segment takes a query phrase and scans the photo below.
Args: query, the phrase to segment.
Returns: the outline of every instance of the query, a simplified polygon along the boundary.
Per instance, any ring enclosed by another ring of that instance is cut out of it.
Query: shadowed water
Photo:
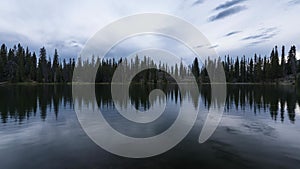
[[[184,140],[171,150],[161,155],[145,159],[129,159],[110,154],[92,142],[82,129],[77,119],[72,98],[72,86],[64,85],[6,85],[0,87],[0,113],[1,118],[0,127],[0,168],[6,169],[15,168],[152,168],[267,168],[298,168],[300,164],[300,107],[300,91],[293,86],[251,85],[229,85],[227,89],[227,100],[222,120],[214,135],[204,144],[199,144],[198,139],[204,120],[211,106],[217,105],[211,101],[210,86],[200,86],[200,96],[196,98],[189,94],[189,91],[180,91],[177,85],[131,85],[129,93],[131,102],[135,108],[142,111],[151,109],[148,94],[155,88],[162,89],[166,94],[166,98],[158,97],[153,101],[157,106],[166,102],[165,112],[157,119],[151,123],[141,124],[134,123],[124,118],[118,113],[112,100],[109,85],[97,85],[95,90],[96,94],[96,103],[84,97],[76,98],[83,104],[90,104],[96,109],[100,109],[106,119],[113,128],[126,135],[140,138],[153,136],[163,132],[170,127],[176,118],[182,101],[187,101],[191,103],[191,110],[200,105],[200,111],[195,126]],[[130,106],[129,102],[120,98],[116,102],[123,108]]]

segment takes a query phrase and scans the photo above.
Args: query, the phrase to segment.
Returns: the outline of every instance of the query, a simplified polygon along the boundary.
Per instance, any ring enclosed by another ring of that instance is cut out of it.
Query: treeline
[[[209,58],[205,60],[204,65],[200,66],[197,57],[189,67],[184,66],[182,62],[174,65],[169,65],[165,63],[156,63],[148,57],[144,56],[143,58],[137,56],[129,60],[120,58],[119,60],[111,59],[103,59],[92,57],[91,60],[83,60],[79,57],[76,63],[74,59],[60,61],[57,50],[55,49],[52,62],[50,55],[47,60],[47,51],[43,46],[38,53],[38,60],[36,53],[29,51],[28,46],[26,49],[19,44],[9,49],[3,44],[0,50],[0,82],[28,82],[51,83],[62,83],[71,82],[73,77],[73,72],[75,67],[83,73],[83,76],[80,76],[80,81],[89,82],[88,76],[84,75],[97,67],[97,72],[95,82],[100,83],[107,83],[111,82],[115,71],[120,65],[123,73],[119,78],[122,82],[137,70],[147,66],[155,68],[153,69],[148,69],[135,76],[133,82],[148,82],[152,83],[169,82],[175,82],[170,74],[177,78],[188,80],[192,73],[200,83],[210,82],[207,69],[212,70],[217,67],[223,66],[225,71],[227,82],[255,83],[272,82],[289,78],[296,80],[297,75],[300,71],[300,65],[296,59],[296,47],[292,46],[289,51],[287,61],[285,57],[285,47],[282,46],[280,57],[278,50],[277,45],[272,51],[269,57],[265,56],[264,57],[255,55],[251,58],[245,56],[233,58],[228,55],[222,60],[220,57],[213,60]]]
[[[147,66],[155,67],[154,69],[146,70],[138,74],[133,80],[136,82],[153,82],[151,83],[174,81],[168,74],[173,74],[176,76],[181,76],[182,78],[189,74],[188,68],[183,66],[183,64],[171,66],[170,67],[164,63],[156,63],[147,56],[142,59],[138,56],[130,60],[124,59],[115,60],[114,58],[101,59],[93,56],[91,59],[83,60],[80,56],[76,62],[74,58],[67,61],[64,58],[61,63],[59,57],[57,50],[55,49],[53,57],[48,56],[48,60],[46,50],[43,46],[39,51],[38,55],[34,52],[29,51],[28,46],[26,49],[19,44],[9,49],[3,44],[0,50],[0,82],[10,82],[14,83],[21,82],[57,83],[62,83],[71,82],[73,77],[73,72],[75,67],[83,74],[80,77],[80,81],[86,82],[90,82],[89,76],[85,76],[97,68],[97,72],[95,82],[100,83],[108,83],[112,81],[112,78],[117,67],[122,63],[123,73],[119,79],[123,80],[129,77],[133,72],[142,67]]]
[[[288,78],[294,81],[298,79],[296,74],[300,72],[300,65],[296,58],[296,47],[294,46],[291,47],[288,53],[287,59],[286,61],[285,46],[282,46],[281,52],[281,56],[279,56],[278,47],[276,46],[274,47],[269,57],[265,56],[263,57],[260,55],[255,54],[254,57],[250,58],[245,56],[241,57],[237,57],[234,59],[228,55],[224,59],[222,62],[220,58],[217,60],[212,60],[208,58],[205,62],[205,66],[201,70],[199,74],[197,73],[194,75],[197,77],[203,82],[209,82],[209,78],[205,67],[217,67],[221,61],[225,71],[227,82],[233,82],[250,83],[257,82],[255,83],[268,82],[274,82],[283,81]]]
[[[137,72],[139,73],[133,77],[132,82],[143,83],[160,83],[175,82],[175,79],[173,77],[180,78],[184,79],[186,77],[191,74],[188,68],[184,66],[182,62],[180,64],[170,65],[161,62],[157,63],[155,62],[149,57],[143,56],[145,57],[141,58],[137,55],[130,59],[125,58],[121,58],[118,60],[108,58],[104,59],[97,58],[97,59],[93,56],[91,61],[87,60],[83,60],[79,57],[78,59],[77,68],[79,71],[78,79],[75,77],[76,81],[89,82],[91,77],[87,76],[92,70],[97,70],[95,81],[97,83],[107,83],[111,82],[115,72],[117,68],[121,70],[122,74],[115,75],[117,80],[116,82],[127,82],[128,79]],[[151,69],[147,69],[140,72],[139,70],[146,67],[151,67]],[[174,75],[172,78],[170,75]]]
[[[42,47],[39,52],[39,60],[35,52],[30,52],[27,46],[26,50],[23,46],[19,45],[21,44],[16,45],[12,48],[8,49],[4,43],[0,50],[0,81],[17,82],[31,82],[33,81],[43,83],[47,83],[58,82],[56,83],[65,82],[72,82],[72,77],[73,71],[75,67],[75,59],[69,59],[68,63],[65,58],[61,64],[58,57],[57,49],[54,53],[53,60],[52,62],[50,56],[47,60],[46,48]]]

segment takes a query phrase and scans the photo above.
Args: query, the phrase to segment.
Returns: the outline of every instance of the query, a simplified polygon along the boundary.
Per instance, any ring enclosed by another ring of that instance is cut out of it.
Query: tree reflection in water
[[[39,115],[43,121],[47,116],[47,111],[53,111],[57,117],[60,107],[69,108],[73,108],[72,89],[72,85],[5,85],[0,87],[0,100],[1,104],[0,109],[2,123],[6,123],[10,119],[20,122],[30,118],[30,117]],[[270,117],[275,121],[279,120],[284,122],[286,116],[293,124],[295,121],[297,109],[298,110],[300,102],[300,90],[292,86],[260,85],[228,85],[227,90],[227,98],[225,112],[230,112],[234,109],[237,111],[244,111],[249,110],[255,114],[262,112],[270,113]],[[188,91],[179,91],[179,86],[174,84],[148,85],[139,85],[135,84],[130,86],[129,94],[131,103],[135,106],[136,109],[145,110],[150,109],[149,94],[153,89],[161,89],[166,93],[167,101],[171,101],[179,105],[182,99],[186,99],[189,98],[193,103],[194,107],[197,107],[199,102],[197,98],[193,97]],[[93,106],[95,106],[110,108],[114,108],[110,91],[110,85],[96,85],[96,96],[97,104],[93,103]],[[203,104],[207,110],[212,105],[211,100],[210,85],[200,85],[199,87]],[[123,98],[120,98],[116,101],[122,106],[128,106],[127,100]],[[89,97],[82,96],[81,98],[75,98],[81,100],[86,104],[90,102]],[[161,96],[157,98],[159,103],[165,100]]]

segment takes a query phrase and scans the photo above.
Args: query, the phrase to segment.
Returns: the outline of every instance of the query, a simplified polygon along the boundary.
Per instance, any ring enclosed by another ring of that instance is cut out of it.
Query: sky
[[[255,53],[263,55],[269,55],[272,49],[276,45],[280,46],[285,45],[287,51],[293,44],[300,49],[300,25],[299,21],[300,7],[300,0],[192,0],[158,0],[146,1],[112,0],[109,1],[95,0],[76,1],[72,0],[28,0],[24,1],[10,0],[2,0],[0,3],[0,43],[4,43],[11,47],[15,44],[20,43],[24,46],[28,46],[31,50],[38,51],[42,46],[46,47],[49,56],[53,55],[54,49],[58,49],[61,58],[77,57],[79,53],[89,38],[106,25],[123,17],[141,13],[160,13],[172,15],[183,19],[197,27],[207,38],[211,44],[208,48],[215,49],[219,56],[223,56],[228,54],[232,56],[240,56],[245,55],[251,57]],[[159,38],[140,37],[133,39],[128,43],[131,47],[135,45],[137,49],[143,48],[142,44],[149,41],[158,42],[164,46],[174,47],[170,41]],[[123,45],[112,52],[117,57],[121,57],[127,49],[129,45]],[[190,56],[181,56],[188,61],[192,59]],[[297,52],[297,57],[300,58],[300,53]]]

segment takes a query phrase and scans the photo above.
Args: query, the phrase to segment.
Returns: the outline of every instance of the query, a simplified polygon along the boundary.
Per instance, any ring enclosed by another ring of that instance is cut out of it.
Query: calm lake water
[[[228,86],[227,104],[220,125],[210,139],[203,144],[198,144],[198,137],[209,108],[211,104],[209,86],[201,86],[199,100],[185,97],[185,93],[179,93],[178,87],[174,85],[164,86],[150,86],[132,85],[129,95],[134,106],[140,110],[147,110],[149,106],[148,93],[155,88],[163,89],[166,94],[166,108],[164,113],[156,122],[142,125],[133,124],[119,115],[112,101],[109,85],[96,85],[97,103],[92,106],[100,108],[110,125],[120,132],[134,137],[147,137],[156,135],[167,129],[177,117],[179,107],[184,98],[192,103],[195,107],[200,106],[200,111],[195,125],[186,138],[179,144],[169,151],[154,157],[143,159],[132,159],[121,157],[111,154],[99,147],[85,134],[78,121],[74,108],[72,96],[72,86],[64,85],[40,85],[35,86],[17,85],[6,85],[0,87],[0,169],[35,168],[102,168],[129,168],[147,168],[151,169],[160,168],[166,169],[171,168],[270,168],[289,169],[293,168],[298,169],[300,165],[300,91],[292,86],[232,85]]]

